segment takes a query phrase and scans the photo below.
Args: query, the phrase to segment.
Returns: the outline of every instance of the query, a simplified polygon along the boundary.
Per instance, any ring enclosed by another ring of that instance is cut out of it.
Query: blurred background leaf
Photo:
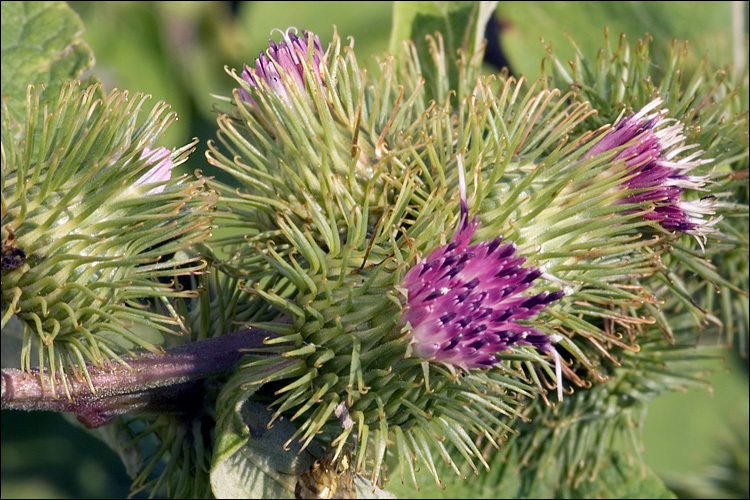
[[[553,1],[524,2],[522,6],[515,2],[500,2],[497,11],[497,18],[501,28],[501,42],[514,74],[524,74],[532,80],[541,76],[540,62],[546,53],[539,39],[549,42],[562,60],[573,60],[575,52],[565,33],[571,36],[584,54],[593,59],[602,44],[604,27],[608,27],[610,38],[614,45],[622,32],[632,43],[648,33],[653,37],[656,50],[652,55],[654,63],[657,67],[666,61],[665,50],[673,39],[690,40],[694,66],[705,54],[716,68],[729,64],[738,56],[731,35],[733,20],[733,2],[660,2],[626,1],[613,2]],[[747,2],[734,2],[744,5],[746,13]],[[745,61],[747,51],[741,61]]]
[[[48,412],[17,412],[3,410],[1,423],[2,433],[0,452],[2,459],[0,486],[0,497],[5,498],[125,498],[128,494],[131,482],[119,457],[104,444],[80,426],[71,424],[62,415]]]
[[[146,92],[169,103],[178,114],[179,119],[164,136],[164,145],[173,146],[187,143],[193,136],[198,136],[203,144],[215,134],[215,115],[211,109],[216,100],[210,94],[229,96],[236,82],[224,72],[225,65],[241,72],[243,62],[253,66],[260,50],[267,48],[269,38],[279,38],[270,31],[293,26],[314,31],[326,46],[331,37],[334,23],[343,39],[353,35],[356,39],[355,49],[359,59],[373,65],[372,54],[384,52],[387,47],[391,20],[392,2],[360,2],[355,5],[332,2],[268,2],[72,2],[71,6],[81,15],[86,25],[85,38],[95,50],[98,62],[94,71],[107,88],[117,87]],[[206,168],[200,145],[199,150],[182,168],[190,172],[197,168]]]

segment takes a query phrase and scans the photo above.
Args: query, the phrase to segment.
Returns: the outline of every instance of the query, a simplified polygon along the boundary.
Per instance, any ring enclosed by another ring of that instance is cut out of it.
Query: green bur
[[[30,86],[26,102],[26,123],[13,122],[5,106],[3,111],[2,202],[3,255],[13,247],[25,252],[25,263],[3,271],[2,290],[2,327],[15,315],[23,326],[21,368],[31,370],[32,351],[36,348],[42,381],[53,393],[58,382],[71,399],[67,376],[90,381],[85,363],[90,362],[100,367],[123,354],[143,349],[160,354],[160,332],[183,334],[187,329],[171,304],[171,298],[191,295],[175,288],[171,278],[160,283],[159,278],[195,272],[205,265],[180,251],[209,237],[210,210],[216,198],[200,180],[189,181],[186,175],[171,180],[159,193],[154,184],[139,186],[136,181],[157,163],[155,156],[142,154],[176,117],[163,102],[157,104],[142,124],[137,120],[147,97],[139,93],[132,97],[118,89],[104,96],[98,84],[83,89],[78,81],[64,85],[56,108],[50,111],[39,102],[39,90]],[[184,162],[195,146],[193,142],[170,154],[174,166]]]

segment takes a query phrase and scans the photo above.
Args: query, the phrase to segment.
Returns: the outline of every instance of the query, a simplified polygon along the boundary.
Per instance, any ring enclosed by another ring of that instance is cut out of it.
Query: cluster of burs
[[[419,46],[405,41],[400,54],[386,55],[366,71],[336,34],[327,49],[313,33],[289,29],[237,75],[235,93],[219,103],[217,139],[208,142],[204,173],[177,175],[173,171],[197,147],[195,142],[173,151],[154,144],[175,116],[159,103],[142,123],[143,96],[72,83],[64,88],[55,109],[47,109],[32,90],[28,95],[25,122],[3,121],[2,228],[2,325],[17,325],[23,339],[21,368],[43,368],[46,388],[70,395],[71,380],[87,380],[89,367],[121,362],[141,351],[161,353],[172,333],[193,341],[251,327],[268,331],[262,348],[250,349],[215,399],[213,443],[239,436],[227,453],[195,459],[197,471],[240,456],[252,436],[245,418],[247,401],[269,408],[269,426],[294,424],[283,446],[313,453],[295,484],[298,495],[351,495],[360,477],[382,486],[392,454],[402,475],[416,484],[416,469],[425,468],[439,485],[447,468],[462,476],[528,447],[529,428],[556,415],[609,414],[613,420],[590,420],[615,434],[631,432],[633,405],[607,413],[605,405],[641,401],[659,380],[620,382],[642,362],[656,362],[668,346],[692,341],[697,326],[722,325],[714,295],[738,291],[730,278],[747,226],[747,180],[736,173],[747,166],[747,116],[727,83],[707,73],[701,83],[682,89],[679,79],[644,80],[644,57],[625,57],[626,46],[588,73],[579,66],[554,65],[553,73],[539,82],[481,73],[482,49],[448,54],[438,33]],[[592,475],[600,463],[586,452],[586,465],[566,477]],[[600,88],[627,85],[628,98],[616,100]],[[722,306],[731,317],[736,306],[730,298]]]

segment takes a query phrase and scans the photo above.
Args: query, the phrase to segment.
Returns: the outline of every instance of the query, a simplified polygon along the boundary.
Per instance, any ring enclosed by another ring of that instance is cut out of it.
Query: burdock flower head
[[[312,51],[313,70],[321,85],[323,81],[320,71],[320,65],[324,60],[325,54],[318,36],[305,30],[301,31],[302,37],[296,35],[297,28],[291,27],[284,32],[280,30],[274,30],[282,33],[283,39],[277,44],[269,38],[269,48],[265,53],[261,51],[253,69],[244,64],[241,77],[255,88],[259,87],[259,80],[264,80],[273,91],[284,99],[290,105],[291,99],[281,73],[286,73],[297,85],[301,89],[305,89],[305,76],[304,65],[307,60],[309,52]],[[254,104],[254,101],[247,91],[240,87],[240,93],[243,100]]]
[[[638,112],[618,121],[614,128],[589,151],[589,157],[631,143],[616,156],[614,160],[624,160],[627,168],[635,167],[623,183],[624,188],[642,190],[623,199],[620,203],[636,203],[649,201],[655,204],[654,210],[642,216],[657,221],[666,230],[691,234],[703,245],[700,238],[717,230],[713,227],[722,217],[705,220],[703,215],[714,215],[715,199],[709,195],[697,201],[689,201],[681,199],[685,189],[703,190],[708,176],[687,175],[691,170],[713,160],[700,158],[704,151],[698,150],[682,157],[685,152],[696,148],[697,144],[685,145],[684,124],[677,120],[664,118],[668,110],[658,108],[663,100],[656,98]]]
[[[133,186],[138,186],[159,183],[159,185],[151,189],[147,194],[158,194],[164,191],[165,183],[171,179],[171,172],[174,165],[171,157],[171,153],[166,147],[161,147],[154,149],[145,147],[141,155],[140,159],[150,163],[157,163],[134,182]]]
[[[521,296],[544,272],[532,266],[522,267],[526,259],[517,255],[515,246],[511,243],[502,244],[502,237],[468,246],[479,224],[476,217],[469,223],[463,170],[459,156],[459,178],[461,194],[461,218],[459,227],[450,243],[436,249],[407,272],[402,285],[406,292],[407,298],[401,320],[411,332],[410,346],[412,355],[462,369],[490,368],[498,362],[498,353],[519,344],[533,346],[552,355],[555,360],[558,390],[558,398],[562,397],[561,371],[559,357],[552,345],[553,338],[517,321],[535,317],[547,305],[565,295],[565,291],[545,292],[529,296]]]

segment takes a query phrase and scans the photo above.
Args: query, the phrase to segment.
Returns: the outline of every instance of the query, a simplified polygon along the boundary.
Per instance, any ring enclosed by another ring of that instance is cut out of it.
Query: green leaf
[[[2,2],[0,7],[2,56],[0,65],[1,71],[2,96],[11,95],[8,105],[11,117],[20,122],[23,116],[28,84],[43,84],[46,88],[40,100],[50,102],[50,110],[56,105],[62,85],[65,81],[78,77],[85,70],[92,66],[94,58],[90,47],[79,38],[84,28],[80,18],[63,2]]]
[[[567,38],[565,32],[574,38],[584,55],[592,59],[601,45],[603,29],[608,26],[610,39],[615,43],[622,32],[632,41],[642,38],[647,31],[654,39],[653,47],[666,49],[673,38],[690,41],[694,50],[693,65],[706,53],[715,65],[724,64],[731,62],[731,50],[732,2],[637,2],[633,1],[611,2],[559,2],[538,1],[534,2],[500,2],[497,13],[502,26],[501,43],[515,75],[525,74],[532,80],[540,76],[540,61],[546,54],[540,38],[550,44],[562,61],[572,60],[576,53]],[[666,50],[653,54],[656,69],[666,62]]]
[[[480,64],[466,66],[467,73],[461,76],[456,51],[462,49],[466,61],[471,61],[472,57],[483,47],[485,27],[498,2],[419,1],[413,2],[398,1],[394,3],[393,22],[390,43],[390,53],[399,54],[402,41],[411,39],[416,46],[422,65],[423,75],[431,92],[430,97],[444,99],[447,89],[456,90],[462,96],[458,81],[472,82],[478,73]],[[448,61],[439,61],[431,55],[430,42],[425,38],[434,36],[436,31],[441,33]],[[446,75],[448,79],[448,89],[439,83]],[[441,74],[444,70],[448,75]]]
[[[263,405],[249,401],[240,402],[237,414],[246,426],[247,432],[245,444],[232,453],[221,445],[237,444],[237,439],[228,439],[226,435],[218,435],[219,431],[227,431],[217,426],[217,445],[214,456],[216,460],[211,471],[211,484],[214,495],[218,498],[283,498],[292,496],[298,475],[311,466],[315,458],[307,450],[298,455],[300,445],[296,442],[290,443],[288,451],[284,447],[284,443],[297,431],[296,426],[286,419],[278,419],[269,430],[267,426],[272,414]]]

